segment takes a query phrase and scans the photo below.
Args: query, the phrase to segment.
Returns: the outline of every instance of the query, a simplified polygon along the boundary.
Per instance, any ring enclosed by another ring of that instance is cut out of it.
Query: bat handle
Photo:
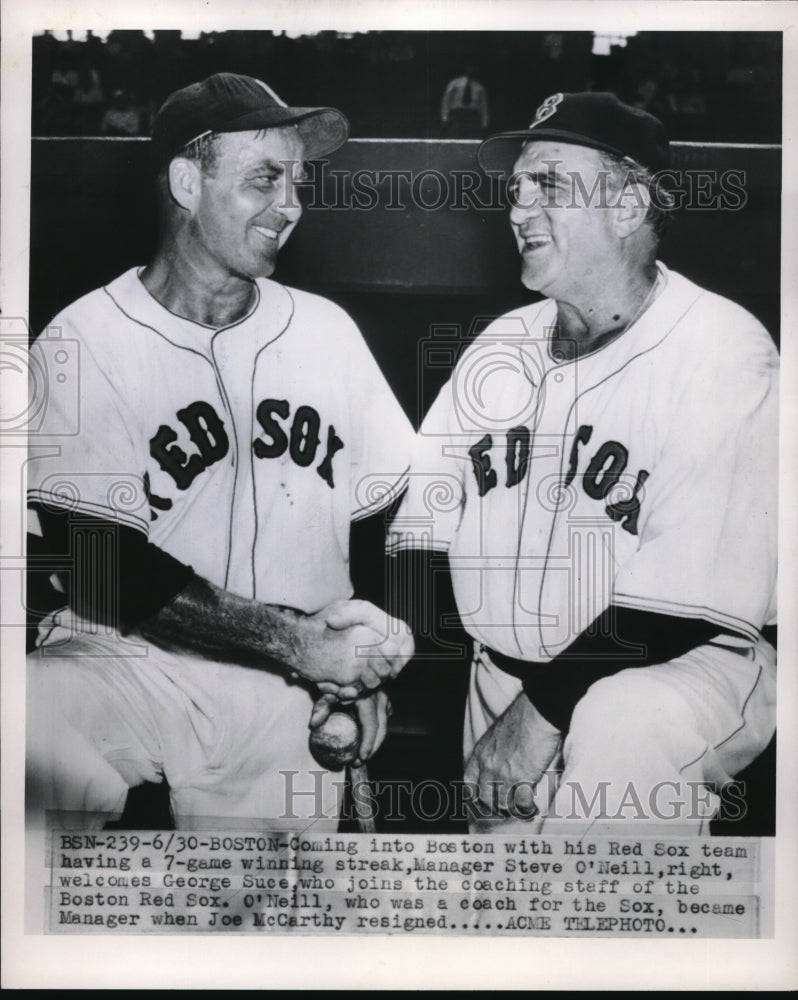
[[[350,765],[348,769],[350,784],[353,791],[352,797],[353,809],[359,832],[373,834],[377,832],[373,812],[369,804],[373,802],[366,763],[359,766]],[[368,801],[363,801],[362,792],[354,794],[355,785],[368,788]]]

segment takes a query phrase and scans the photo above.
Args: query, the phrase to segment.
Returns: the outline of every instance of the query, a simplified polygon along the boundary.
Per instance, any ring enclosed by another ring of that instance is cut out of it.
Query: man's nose
[[[511,201],[510,222],[519,226],[525,219],[539,215],[542,210],[542,191],[540,185],[532,182],[527,182],[516,186],[510,197]]]
[[[299,182],[294,180],[291,175],[287,171],[284,177],[283,189],[282,194],[277,203],[276,207],[281,214],[285,217],[288,223],[296,222],[300,217],[302,213],[302,207],[299,195]]]

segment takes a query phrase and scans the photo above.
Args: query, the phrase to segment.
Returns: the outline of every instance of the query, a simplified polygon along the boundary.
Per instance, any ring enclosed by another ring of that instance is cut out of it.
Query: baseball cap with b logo
[[[537,110],[533,121],[529,127],[532,127],[545,120],[555,113],[556,108],[563,101],[563,93],[557,93],[547,98],[540,106]]]
[[[657,118],[641,109],[626,105],[611,93],[587,92],[572,94],[557,93],[549,97],[538,107],[534,119],[527,129],[499,133],[484,140],[479,149],[478,160],[483,170],[510,173],[524,145],[531,141],[557,141],[584,146],[631,159],[654,172],[669,166],[669,143],[664,127]]]
[[[349,125],[347,118],[337,109],[326,107],[289,107],[265,83],[252,77],[229,73],[218,73],[201,82],[190,85],[171,94],[162,105],[155,118],[151,140],[153,157],[157,164],[163,165],[194,140],[206,134],[275,128],[292,125],[296,128],[303,142],[307,159],[314,159],[333,152],[348,139]]]

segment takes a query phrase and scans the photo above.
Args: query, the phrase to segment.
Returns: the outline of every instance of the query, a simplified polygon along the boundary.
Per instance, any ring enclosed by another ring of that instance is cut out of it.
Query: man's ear
[[[631,181],[626,183],[617,198],[615,208],[614,223],[619,236],[626,237],[636,232],[645,221],[651,201],[651,195],[646,185]]]
[[[170,197],[180,207],[193,214],[199,198],[201,187],[201,171],[199,165],[195,162],[178,156],[170,162],[168,170],[168,184]]]

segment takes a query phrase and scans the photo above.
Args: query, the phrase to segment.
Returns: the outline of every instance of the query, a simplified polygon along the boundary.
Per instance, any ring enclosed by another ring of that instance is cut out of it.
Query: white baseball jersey
[[[217,331],[172,314],[147,292],[133,268],[103,288],[82,297],[54,319],[51,326],[60,330],[59,348],[75,356],[81,385],[78,421],[54,386],[37,443],[53,432],[59,454],[35,457],[29,466],[29,500],[71,508],[131,526],[214,584],[245,597],[315,612],[334,599],[349,597],[348,548],[350,522],[385,507],[402,487],[412,440],[412,429],[355,325],[344,312],[326,299],[263,279],[257,281],[258,302],[245,319]],[[62,428],[77,423],[76,433],[63,434]],[[33,345],[33,355],[42,352],[44,340]]]
[[[665,288],[629,331],[597,352],[566,363],[553,359],[549,331],[556,323],[556,303],[548,299],[510,313],[491,324],[463,355],[422,425],[409,489],[393,527],[392,548],[430,548],[448,552],[456,599],[465,627],[478,642],[512,657],[545,662],[557,656],[610,604],[715,622],[728,643],[757,644],[761,628],[775,617],[777,538],[777,355],[769,334],[748,312],[658,264]]]
[[[216,331],[170,313],[147,292],[134,269],[71,305],[51,323],[61,337],[42,336],[32,348],[32,370],[47,371],[50,392],[29,466],[29,499],[127,525],[213,583],[239,595],[312,613],[352,594],[349,567],[349,523],[384,508],[403,486],[413,439],[411,427],[352,320],[330,301],[265,280],[257,280],[257,302],[245,319]],[[337,826],[338,794],[331,773],[321,771],[307,748],[313,691],[283,675],[161,649],[136,635],[124,639],[112,629],[94,628],[65,610],[45,619],[41,648],[29,661],[28,766],[31,783],[48,807],[104,814],[120,810],[129,786],[167,776],[177,825],[297,818]],[[80,379],[79,399],[58,377]]]

